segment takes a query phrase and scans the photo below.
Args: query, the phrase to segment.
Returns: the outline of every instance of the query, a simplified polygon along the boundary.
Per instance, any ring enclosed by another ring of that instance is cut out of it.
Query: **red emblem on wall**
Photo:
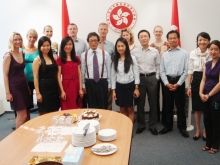
[[[112,30],[117,31],[115,32],[119,32],[122,30],[120,29],[129,28],[131,29],[135,25],[137,17],[136,13],[134,9],[130,4],[123,2],[118,2],[114,4],[108,9],[108,11],[106,16],[107,18],[107,22]]]

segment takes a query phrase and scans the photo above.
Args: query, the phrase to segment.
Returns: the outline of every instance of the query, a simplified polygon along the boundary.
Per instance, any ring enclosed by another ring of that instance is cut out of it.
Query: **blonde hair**
[[[10,35],[8,45],[9,50],[14,51],[14,49],[13,40],[15,35],[19,35],[20,36],[22,41],[21,48],[24,49],[23,39],[21,35],[19,34],[21,33],[15,32],[14,32]]]
[[[37,40],[38,38],[38,34],[36,30],[34,29],[29,29],[27,32],[27,36],[26,34],[27,38],[30,34],[34,35],[34,36],[36,39]]]
[[[163,30],[162,26],[158,25],[157,24],[154,28],[154,32],[156,27],[157,29],[157,27],[162,29],[162,33],[163,31]]]
[[[106,25],[108,28],[108,24],[104,22],[103,22],[99,24],[99,26],[102,25]]]
[[[124,29],[122,29],[120,35],[121,38],[124,38],[122,36],[124,31],[125,32],[126,32],[130,34],[130,43],[131,45],[134,44],[134,37],[133,33],[130,29],[126,28]]]
[[[53,29],[52,26],[48,25],[46,25],[45,27],[44,25],[43,32],[45,32],[46,27],[49,27]]]

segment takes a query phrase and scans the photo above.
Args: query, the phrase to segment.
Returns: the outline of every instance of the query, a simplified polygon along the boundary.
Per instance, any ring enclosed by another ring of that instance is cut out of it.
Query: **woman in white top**
[[[46,36],[51,39],[53,35],[53,30],[52,26],[48,25],[47,24],[44,28],[43,32],[45,36]],[[52,42],[51,47],[53,54],[53,55],[55,59],[56,60],[58,56],[58,44],[56,42]]]
[[[134,43],[134,36],[131,30],[126,28],[127,29],[122,29],[120,34],[120,38],[123,38],[127,40],[129,46],[129,50],[132,51],[135,47],[136,49],[136,45]]]
[[[153,32],[155,36],[155,41],[149,46],[156,48],[159,52],[161,58],[162,56],[162,54],[169,49],[169,45],[168,43],[163,41],[162,37],[163,33],[163,29],[162,26],[158,25],[154,27],[154,31]],[[162,89],[162,98],[164,95],[164,87],[165,87],[162,81],[160,80],[162,79],[159,79],[157,89],[157,118],[159,123],[160,119],[160,85]],[[165,124],[165,111],[164,106],[165,108],[165,102],[163,98],[162,100],[162,123]]]
[[[199,88],[202,77],[203,72],[203,68],[206,62],[211,60],[211,58],[209,54],[208,46],[210,42],[211,39],[208,33],[204,32],[202,32],[197,35],[197,48],[191,52],[189,56],[188,75],[188,88],[187,95],[192,98],[192,109],[195,113],[194,112],[196,127],[196,132],[194,136],[193,137],[194,140],[198,140],[200,137],[200,125],[201,113],[203,110],[203,105],[199,95]],[[205,130],[204,128],[203,135],[203,140],[206,140],[206,135]]]
[[[134,122],[134,112],[133,101],[133,97],[139,97],[139,92],[138,85],[140,81],[139,78],[139,72],[137,62],[135,57],[130,55],[129,47],[127,42],[125,38],[120,38],[116,41],[115,48],[115,53],[112,65],[112,70],[111,74],[112,84],[113,95],[112,96],[115,101],[116,101],[116,105],[120,106],[120,113],[121,113],[127,116]]]

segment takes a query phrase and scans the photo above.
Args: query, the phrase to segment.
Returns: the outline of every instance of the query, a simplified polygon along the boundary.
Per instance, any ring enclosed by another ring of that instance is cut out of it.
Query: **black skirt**
[[[60,107],[60,103],[59,92],[58,93],[59,88],[58,85],[57,80],[51,79],[41,79],[39,82],[39,89],[43,99],[42,103],[37,102],[38,107],[38,111],[41,112],[51,112],[58,111]]]
[[[202,102],[200,97],[199,94],[200,83],[202,79],[203,72],[197,72],[197,71],[193,73],[193,79],[191,83],[192,100],[192,110],[195,111],[203,111],[203,102]]]
[[[133,106],[133,95],[135,87],[134,80],[133,82],[126,84],[121,84],[117,82],[116,83],[116,87],[115,92],[116,90],[116,96],[117,100],[115,101],[117,106],[124,107],[129,107]]]

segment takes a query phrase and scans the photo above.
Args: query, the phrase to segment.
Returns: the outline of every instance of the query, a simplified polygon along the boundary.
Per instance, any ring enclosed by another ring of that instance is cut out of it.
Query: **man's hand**
[[[179,86],[178,84],[174,84],[173,87],[173,91],[176,91]]]

